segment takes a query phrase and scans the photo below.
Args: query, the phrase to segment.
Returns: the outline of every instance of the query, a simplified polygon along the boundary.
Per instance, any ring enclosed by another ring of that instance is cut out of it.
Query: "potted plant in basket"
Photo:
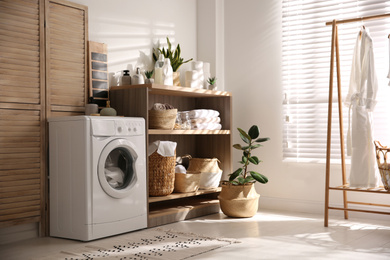
[[[159,53],[163,54],[163,55],[165,59],[169,58],[170,60],[173,72],[173,85],[176,86],[180,86],[180,75],[178,71],[177,71],[181,65],[188,62],[193,60],[193,58],[184,61],[184,59],[180,57],[181,53],[180,44],[178,44],[175,50],[172,50],[172,45],[168,37],[166,37],[168,48],[166,49],[163,47],[162,49],[158,48],[158,52],[156,53],[155,49],[153,52],[153,58],[155,62],[158,60]]]
[[[259,138],[259,131],[258,126],[254,125],[249,129],[248,133],[238,127],[238,129],[241,139],[244,141],[245,145],[236,144],[232,145],[235,149],[242,150],[243,154],[240,162],[242,166],[229,175],[229,181],[221,181],[222,189],[220,194],[218,197],[221,209],[224,214],[231,217],[251,217],[256,214],[258,207],[258,201],[260,196],[256,191],[254,185],[255,182],[259,182],[264,184],[268,182],[268,178],[257,171],[249,170],[248,167],[251,164],[257,165],[261,162],[257,156],[252,155],[252,150],[256,149],[262,146],[260,143],[268,141],[270,138]]]

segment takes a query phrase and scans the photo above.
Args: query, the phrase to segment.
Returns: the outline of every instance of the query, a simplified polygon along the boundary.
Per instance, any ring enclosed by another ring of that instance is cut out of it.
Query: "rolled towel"
[[[186,80],[185,82],[185,86],[191,88],[199,88],[199,81],[195,80],[196,81]]]
[[[185,78],[186,82],[187,80],[189,81],[198,80],[199,77],[198,72],[199,71],[193,70],[189,71],[186,71],[185,74]]]
[[[167,103],[163,104],[161,103],[155,103],[152,108],[154,110],[164,110],[173,109],[175,108],[171,105]]]
[[[222,129],[222,125],[217,123],[204,123],[202,124],[193,124],[191,125],[191,129],[198,130],[218,130]]]
[[[156,103],[154,104],[152,109],[155,110],[166,110],[165,104],[160,103]]]
[[[204,118],[195,118],[190,120],[190,123],[193,124],[210,123],[220,123],[221,120],[220,117],[206,117]]]
[[[217,117],[219,116],[219,112],[215,110],[209,109],[197,109],[189,111],[189,115],[190,119],[201,118],[210,118]]]

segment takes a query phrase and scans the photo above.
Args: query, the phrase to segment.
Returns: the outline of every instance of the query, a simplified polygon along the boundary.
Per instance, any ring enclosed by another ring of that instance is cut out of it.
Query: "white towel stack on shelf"
[[[219,112],[215,110],[209,109],[195,109],[197,110],[193,110],[189,111],[189,115],[191,123],[191,129],[198,130],[218,130],[222,129],[222,125],[220,123],[221,120],[219,116]]]

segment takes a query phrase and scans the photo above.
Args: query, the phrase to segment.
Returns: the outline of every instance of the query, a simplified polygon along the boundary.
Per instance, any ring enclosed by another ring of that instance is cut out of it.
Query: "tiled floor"
[[[323,226],[323,216],[309,214],[285,212],[262,211],[252,218],[244,219],[228,218],[221,213],[163,226],[163,228],[186,232],[190,232],[215,237],[234,238],[242,242],[200,255],[190,259],[210,259],[214,260],[241,259],[249,260],[270,259],[348,259],[359,260],[390,259],[390,219],[386,220],[353,219],[349,220],[331,218],[328,229]],[[52,238],[38,238],[0,247],[0,258],[9,260],[14,259],[27,259],[34,258],[62,250],[68,250],[73,247],[77,247],[83,242]]]

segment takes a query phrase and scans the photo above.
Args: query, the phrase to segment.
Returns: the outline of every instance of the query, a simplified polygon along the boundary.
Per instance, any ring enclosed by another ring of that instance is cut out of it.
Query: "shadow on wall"
[[[142,19],[132,20],[128,18],[125,20],[114,19],[101,17],[97,19],[99,31],[98,31],[90,36],[90,40],[106,43],[108,48],[108,64],[110,72],[116,72],[127,69],[130,70],[131,75],[135,74],[137,66],[142,70],[140,71],[151,70],[154,68],[154,63],[152,55],[153,48],[163,47],[167,47],[165,37],[169,37],[173,45],[175,45],[175,24],[171,23],[157,22],[149,20],[142,21]]]

